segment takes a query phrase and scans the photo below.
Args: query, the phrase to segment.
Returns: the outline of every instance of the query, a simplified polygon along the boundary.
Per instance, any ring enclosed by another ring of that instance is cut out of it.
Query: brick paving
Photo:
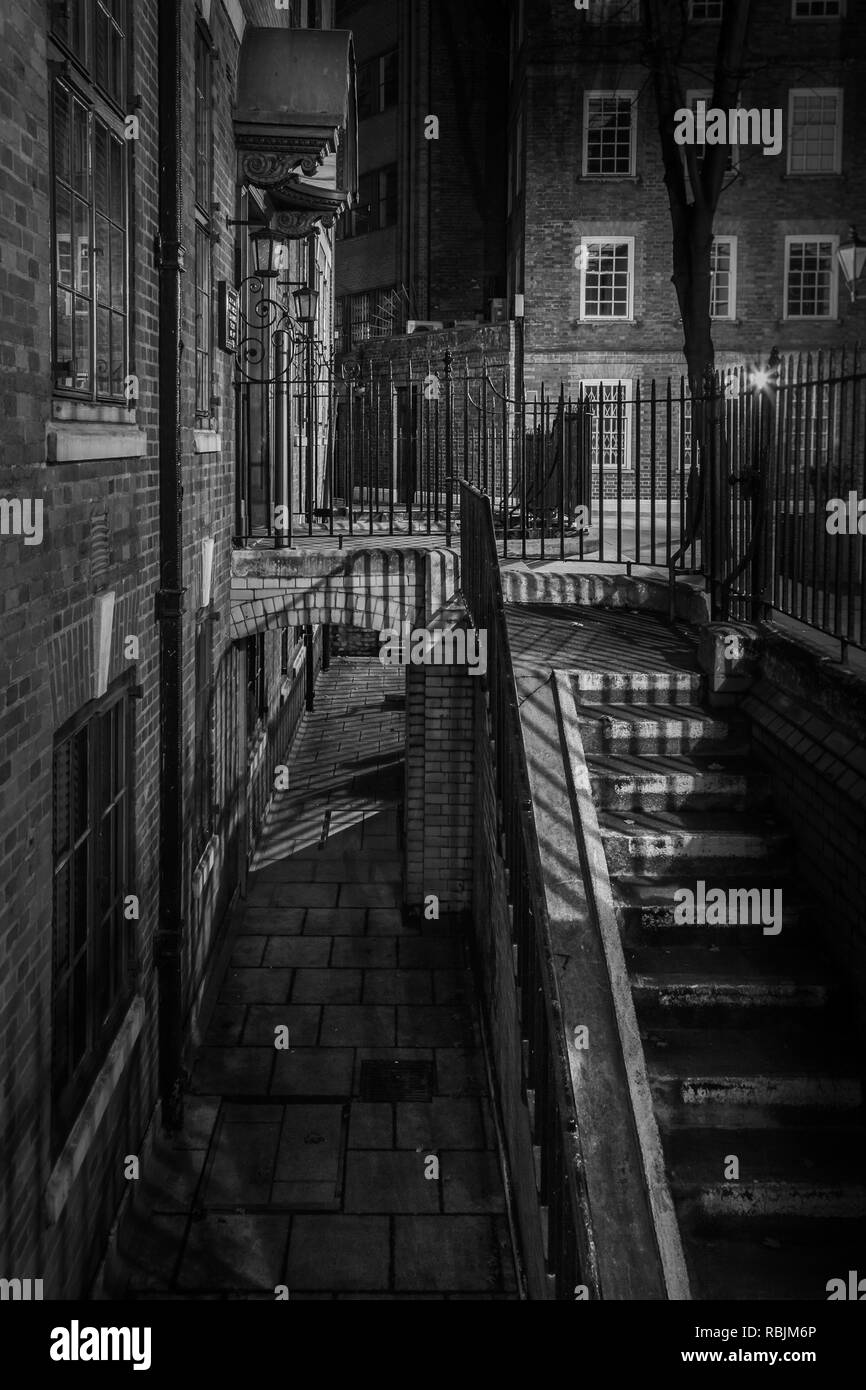
[[[444,921],[408,922],[401,913],[399,800],[403,781],[404,675],[373,660],[336,658],[318,686],[315,712],[305,716],[290,763],[290,789],[277,795],[261,837],[245,900],[233,917],[232,953],[203,1044],[195,1058],[184,1134],[171,1142],[161,1138],[144,1170],[121,1239],[123,1296],[135,1298],[271,1298],[282,1284],[292,1299],[516,1299],[516,1282],[472,977],[462,941]],[[370,1062],[387,1063],[392,1086],[423,1082],[413,1064],[428,1064],[431,1091],[372,1092]]]

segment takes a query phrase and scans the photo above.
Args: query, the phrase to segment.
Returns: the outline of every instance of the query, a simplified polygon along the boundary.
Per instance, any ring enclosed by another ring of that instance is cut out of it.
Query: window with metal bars
[[[610,380],[583,381],[583,399],[589,403],[591,422],[592,459],[594,469],[631,469],[630,403],[632,396],[632,382],[628,380]]]
[[[123,401],[128,365],[128,153],[123,110],[126,80],[126,15],[123,0],[70,0],[52,5],[49,56],[54,75],[50,93],[50,152],[52,244],[52,371],[56,391],[93,401]]]
[[[124,898],[132,892],[132,777],[133,717],[127,682],[73,720],[55,739],[53,766],[53,958],[52,981],[52,1145],[55,1153],[63,1145],[98,1069],[104,1059],[132,993],[132,928],[124,914]]]
[[[371,338],[389,335],[401,331],[404,326],[405,302],[396,287],[385,287],[342,297],[335,301],[335,340],[339,351],[349,351],[354,346]]]
[[[790,454],[792,459],[800,469],[812,469],[816,476],[819,469],[823,480],[835,474],[834,464],[840,436],[838,398],[835,403],[833,435],[831,439],[831,388],[827,382],[797,384],[788,390],[792,400],[788,427],[791,441]]]

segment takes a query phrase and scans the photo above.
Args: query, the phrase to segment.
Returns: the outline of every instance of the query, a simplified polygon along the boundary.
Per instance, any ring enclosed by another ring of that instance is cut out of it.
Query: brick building
[[[501,6],[488,1],[468,7],[457,0],[341,0],[336,9],[339,26],[353,32],[357,57],[360,177],[358,206],[344,215],[337,234],[338,345],[346,350],[369,338],[404,332],[407,320],[490,322],[505,311],[499,302],[504,294],[505,98],[506,39]]]
[[[345,456],[357,440],[376,439],[377,474],[363,459],[353,478],[358,499],[393,479],[398,503],[413,493],[406,479],[425,478],[426,438],[436,434],[435,406],[425,402],[420,386],[435,372],[441,389],[444,348],[476,382],[485,365],[498,383],[507,367],[512,431],[521,381],[532,404],[541,388],[588,400],[592,494],[681,493],[694,443],[683,353],[683,328],[672,282],[672,227],[653,82],[646,62],[638,0],[599,0],[580,10],[569,0],[514,0],[507,13],[452,7],[355,0],[341,7],[342,23],[354,30],[359,56],[361,200],[344,218],[336,250],[338,345],[371,381],[350,428],[340,412],[340,442]],[[780,149],[775,155],[745,142],[732,149],[715,220],[712,277],[712,331],[718,368],[765,364],[774,346],[783,354],[852,346],[863,333],[863,301],[851,302],[836,256],[862,211],[866,172],[859,156],[866,116],[862,61],[864,17],[860,8],[837,0],[754,0],[741,108],[779,114]],[[723,0],[690,0],[680,80],[685,106],[711,101]],[[448,321],[479,316],[505,321],[459,338],[403,332],[407,318]],[[488,120],[465,120],[460,96],[483,29],[488,67],[472,71],[472,91],[486,106]],[[648,403],[649,382],[673,381],[670,423]],[[495,189],[506,159],[504,197],[487,197],[483,219],[466,190]],[[426,117],[439,113],[439,141],[424,140]]]
[[[637,380],[683,374],[683,333],[673,286],[670,219],[653,85],[642,57],[639,0],[595,0],[583,11],[568,0],[516,0],[511,7],[508,229],[508,296],[525,295],[526,388],[554,382],[610,394],[621,380],[628,399]],[[863,212],[866,172],[861,153],[866,119],[863,56],[866,19],[862,6],[842,0],[754,0],[741,106],[781,110],[782,150],[771,157],[754,145],[735,147],[715,220],[712,329],[718,365],[765,361],[773,345],[783,353],[853,344],[863,333],[864,303],[852,304],[839,274],[835,251]],[[680,78],[685,103],[710,102],[723,0],[690,0]]]
[[[195,4],[86,0],[64,5],[10,0],[0,17],[2,380],[0,672],[5,697],[0,727],[2,805],[0,943],[0,1172],[0,1275],[44,1279],[46,1298],[82,1296],[90,1286],[127,1184],[125,1156],[139,1154],[160,1095],[166,1119],[175,1115],[188,1043],[227,906],[244,877],[250,846],[304,700],[305,672],[321,662],[321,630],[232,640],[229,612],[232,542],[263,498],[255,470],[266,422],[249,408],[250,377],[271,404],[264,372],[249,366],[272,350],[266,335],[252,342],[263,282],[250,282],[253,231],[271,226],[289,240],[276,243],[290,288],[312,285],[320,292],[312,328],[297,322],[288,293],[282,329],[299,363],[305,333],[329,342],[332,329],[332,226],[355,179],[353,62],[350,36],[333,30],[333,4],[302,0],[276,7],[265,0],[200,0]],[[292,509],[302,510],[319,487],[326,412],[305,413],[316,394],[293,368],[286,412]],[[294,80],[274,94],[274,73],[307,67],[334,102],[323,129],[303,107],[304,83]],[[236,450],[240,404],[246,412],[244,483]],[[237,358],[231,340],[235,308],[240,324]]]

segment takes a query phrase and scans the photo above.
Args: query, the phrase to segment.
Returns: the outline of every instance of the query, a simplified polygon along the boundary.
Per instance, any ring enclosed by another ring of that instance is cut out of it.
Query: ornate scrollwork
[[[239,330],[235,361],[239,375],[244,380],[261,384],[271,384],[290,379],[294,359],[298,326],[289,309],[285,296],[277,297],[271,292],[272,286],[278,290],[285,290],[284,286],[254,274],[241,283],[239,299]],[[284,352],[284,367],[279,372],[276,368],[280,349]]]
[[[293,171],[297,166],[297,160],[293,155],[285,153],[269,153],[250,151],[241,153],[241,181],[258,187],[272,187],[289,181]]]
[[[289,239],[298,239],[306,235],[315,225],[317,218],[315,214],[305,210],[296,211],[280,211],[274,214],[272,221],[273,228]]]
[[[292,187],[299,177],[313,178],[328,152],[328,145],[318,137],[297,135],[288,140],[273,136],[259,136],[243,134],[237,137],[241,181],[259,187],[276,188],[282,185]]]

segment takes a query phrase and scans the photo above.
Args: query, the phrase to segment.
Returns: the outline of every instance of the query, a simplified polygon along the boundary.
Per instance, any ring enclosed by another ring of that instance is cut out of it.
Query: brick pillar
[[[472,889],[474,801],[474,752],[473,719],[474,689],[479,678],[460,666],[407,666],[404,888],[406,908],[423,910],[425,897],[438,896],[440,915],[463,912],[471,907]]]

